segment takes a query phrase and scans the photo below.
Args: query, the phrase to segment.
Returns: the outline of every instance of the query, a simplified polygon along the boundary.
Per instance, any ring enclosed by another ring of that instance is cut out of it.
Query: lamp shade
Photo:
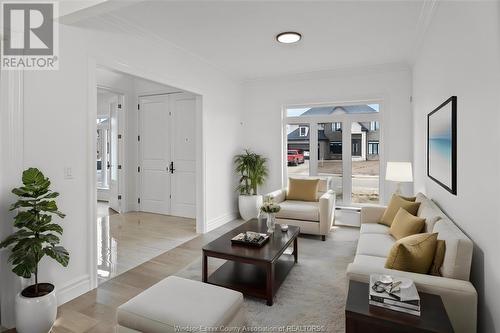
[[[402,182],[413,182],[412,165],[410,162],[387,162],[386,175],[385,179],[389,181]]]

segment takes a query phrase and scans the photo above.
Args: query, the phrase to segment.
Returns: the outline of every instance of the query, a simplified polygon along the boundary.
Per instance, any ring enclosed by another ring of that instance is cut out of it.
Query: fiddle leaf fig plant
[[[24,278],[30,278],[33,274],[35,278],[35,292],[39,297],[38,280],[38,266],[41,259],[46,255],[52,258],[65,267],[69,264],[69,252],[63,247],[58,245],[60,241],[59,235],[63,234],[63,227],[51,221],[54,215],[64,219],[65,214],[59,212],[55,199],[60,195],[50,189],[50,180],[42,172],[35,168],[29,168],[23,172],[22,179],[23,186],[13,189],[12,193],[18,196],[18,201],[11,205],[10,210],[17,210],[17,214],[14,219],[13,224],[18,230],[9,236],[0,243],[0,248],[9,248],[12,252],[8,260],[13,266],[12,270],[15,274]]]

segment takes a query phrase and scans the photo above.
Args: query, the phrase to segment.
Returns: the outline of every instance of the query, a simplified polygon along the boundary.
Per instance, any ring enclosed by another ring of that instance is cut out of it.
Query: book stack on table
[[[262,233],[248,231],[244,233],[241,233],[231,239],[232,244],[244,245],[248,246],[257,247],[262,247],[266,242],[269,238],[269,235]]]
[[[420,316],[420,299],[415,285],[411,279],[392,277],[385,275],[372,274],[370,277],[369,302],[370,305],[381,307],[392,310],[410,314]]]

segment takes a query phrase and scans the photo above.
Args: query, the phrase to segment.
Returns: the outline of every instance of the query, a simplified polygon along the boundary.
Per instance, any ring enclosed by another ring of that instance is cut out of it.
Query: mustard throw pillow
[[[380,223],[388,226],[392,226],[391,225],[400,207],[404,209],[412,215],[416,215],[420,204],[419,202],[414,202],[408,201],[403,199],[397,195],[393,195],[381,219]]]
[[[310,201],[317,201],[317,193],[320,179],[305,179],[289,178],[288,191],[286,197],[287,200]]]
[[[404,209],[400,208],[395,216],[390,228],[389,233],[397,240],[412,235],[416,234],[421,232],[425,224],[425,219],[417,217],[409,213]]]
[[[407,201],[415,202],[416,201],[416,197],[407,197],[399,195],[398,195],[399,197]]]
[[[440,270],[444,261],[445,252],[446,248],[444,240],[437,240],[436,247],[436,249],[434,257],[433,262],[429,271],[429,274],[437,276],[441,276],[441,274]]]
[[[401,239],[396,242],[391,249],[385,264],[385,268],[418,273],[427,274],[433,262],[436,249],[437,239],[437,233],[425,233],[409,236]]]

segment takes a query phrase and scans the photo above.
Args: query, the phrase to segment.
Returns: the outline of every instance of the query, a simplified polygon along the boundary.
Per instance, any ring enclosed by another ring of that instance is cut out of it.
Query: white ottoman
[[[170,276],[149,288],[119,307],[117,311],[118,332],[135,332],[154,333],[196,331],[200,328],[237,327],[244,325],[245,318],[243,310],[243,295],[239,292],[200,282],[181,278],[174,276]]]

